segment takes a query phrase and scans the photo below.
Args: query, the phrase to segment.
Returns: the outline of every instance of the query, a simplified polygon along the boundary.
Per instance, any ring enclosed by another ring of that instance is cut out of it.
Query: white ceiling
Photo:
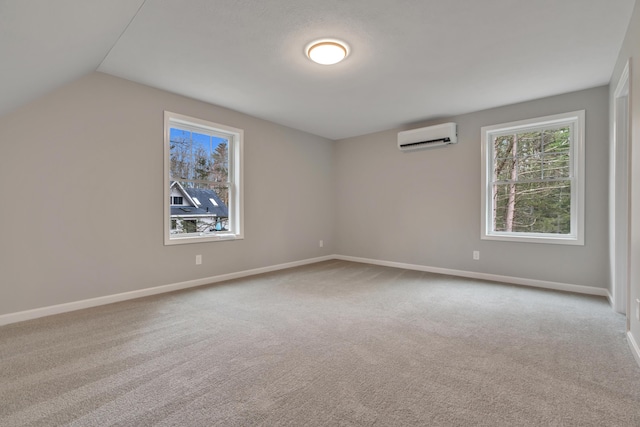
[[[443,117],[608,84],[636,0],[267,0],[0,0],[0,114],[6,113],[55,88],[96,70],[229,108],[332,139],[365,134],[438,117]],[[304,55],[304,46],[316,38],[339,38],[350,44],[351,54],[343,63],[325,67],[311,62]]]

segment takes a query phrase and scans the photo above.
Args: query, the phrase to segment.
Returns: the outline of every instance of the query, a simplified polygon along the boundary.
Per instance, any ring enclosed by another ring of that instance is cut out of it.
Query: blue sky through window
[[[177,141],[185,142],[190,144],[192,152],[196,152],[200,147],[209,155],[214,152],[219,144],[223,143],[228,145],[228,139],[209,135],[176,128],[170,128],[170,139],[172,142]]]

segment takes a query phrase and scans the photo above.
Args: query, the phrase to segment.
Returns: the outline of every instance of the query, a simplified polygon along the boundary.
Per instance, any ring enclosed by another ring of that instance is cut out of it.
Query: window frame
[[[584,245],[585,179],[585,109],[571,112],[481,127],[481,156],[482,160],[481,187],[481,239],[486,240],[573,245]],[[492,188],[494,181],[494,146],[493,142],[495,137],[510,133],[544,129],[559,125],[569,125],[571,130],[570,141],[570,167],[569,180],[571,184],[571,229],[569,234],[539,233],[494,231],[494,204]]]
[[[164,245],[170,245],[223,241],[244,239],[244,202],[243,172],[244,130],[221,124],[168,111],[164,111],[164,181],[163,185],[164,219],[163,223],[164,229]],[[211,234],[201,234],[177,235],[171,233],[171,201],[170,188],[172,179],[170,169],[170,130],[172,126],[182,127],[192,130],[206,131],[224,135],[228,140],[229,166],[229,174],[227,183],[229,194],[229,204],[228,231]]]

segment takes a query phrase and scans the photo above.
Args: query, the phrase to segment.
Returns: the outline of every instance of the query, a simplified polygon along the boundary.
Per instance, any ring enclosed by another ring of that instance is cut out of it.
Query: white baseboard
[[[614,301],[613,296],[609,290],[607,290],[606,296],[611,307],[615,309],[615,305]]]
[[[627,334],[627,339],[632,353],[638,365],[640,366],[640,348],[638,344],[631,333],[631,331],[627,331],[626,336]]]
[[[399,268],[463,277],[491,281],[541,288],[564,291],[592,295],[603,296],[607,297],[608,293],[607,289],[578,285],[530,279],[508,276],[449,269],[419,265],[394,262],[363,258],[339,255],[335,255],[335,259]]]
[[[594,295],[603,296],[611,298],[606,289],[577,285],[489,274],[403,263],[339,255],[329,255],[320,257],[237,272],[155,287],[67,303],[0,315],[0,326],[4,325],[77,310],[174,291],[250,276],[334,259],[428,272],[520,285]]]
[[[209,277],[172,284],[154,287],[133,291],[77,301],[7,314],[0,315],[0,326],[4,325],[38,318],[51,315],[64,313],[143,297],[185,289],[254,275],[310,264],[335,259],[332,255],[308,259],[238,272]]]

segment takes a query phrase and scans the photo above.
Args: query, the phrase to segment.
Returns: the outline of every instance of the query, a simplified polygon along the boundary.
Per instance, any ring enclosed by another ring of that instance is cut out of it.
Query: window
[[[165,130],[165,213],[164,227],[165,245],[235,239],[243,238],[242,227],[243,214],[242,191],[242,173],[243,131],[238,129],[165,111]]]
[[[182,220],[182,224],[185,233],[195,233],[197,230],[197,220]]]
[[[584,245],[584,110],[574,112],[491,126],[482,127],[482,239]]]

